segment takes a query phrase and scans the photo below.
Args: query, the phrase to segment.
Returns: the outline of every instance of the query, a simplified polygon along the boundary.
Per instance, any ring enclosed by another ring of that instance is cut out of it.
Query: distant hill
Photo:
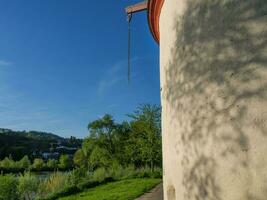
[[[0,159],[4,159],[5,157],[10,156],[15,160],[21,159],[24,155],[28,155],[29,157],[33,157],[33,153],[40,152],[50,152],[53,148],[54,144],[58,144],[63,145],[67,147],[77,147],[81,146],[82,140],[78,139],[74,137],[68,138],[64,138],[54,134],[50,133],[35,131],[12,131],[14,130],[0,128]]]

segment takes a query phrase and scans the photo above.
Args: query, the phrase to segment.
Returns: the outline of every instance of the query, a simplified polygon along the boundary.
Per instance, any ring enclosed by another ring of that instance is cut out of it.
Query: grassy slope
[[[89,189],[84,192],[74,195],[62,198],[59,200],[133,200],[138,197],[144,193],[148,191],[161,182],[161,179],[128,179],[130,180],[126,180],[115,182],[109,183],[104,185],[95,187],[96,188]]]

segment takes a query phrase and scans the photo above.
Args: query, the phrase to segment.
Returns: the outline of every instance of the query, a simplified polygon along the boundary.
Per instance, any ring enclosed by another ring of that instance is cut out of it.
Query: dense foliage
[[[127,122],[117,123],[116,124],[112,116],[107,114],[100,119],[93,121],[88,124],[88,128],[90,135],[83,141],[82,148],[77,151],[74,156],[74,162],[77,166],[93,170],[101,167],[108,168],[114,164],[118,164],[124,167],[132,165],[138,168],[149,166],[152,170],[156,167],[161,167],[162,158],[161,151],[161,117],[160,107],[155,105],[146,104],[141,106],[132,114],[128,115],[132,121]]]

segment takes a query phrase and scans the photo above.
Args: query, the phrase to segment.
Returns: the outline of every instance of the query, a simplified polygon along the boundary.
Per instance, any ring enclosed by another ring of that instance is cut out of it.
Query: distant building
[[[71,156],[69,157],[73,157],[74,153],[76,152],[78,148],[76,147],[69,147],[61,145],[61,142],[56,142],[58,143],[51,143],[50,151],[48,152],[34,151],[32,154],[34,158],[40,157],[45,160],[54,159],[59,159],[60,155],[66,155],[64,154]]]
[[[54,152],[52,153],[48,152],[44,152],[40,155],[42,155],[42,158],[46,160],[51,159],[58,159],[60,155],[58,152]]]

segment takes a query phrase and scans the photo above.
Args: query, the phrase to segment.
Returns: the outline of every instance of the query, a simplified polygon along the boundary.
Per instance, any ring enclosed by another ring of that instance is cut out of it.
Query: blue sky
[[[2,0],[0,10],[0,127],[18,130],[36,130],[52,132],[65,137],[74,136],[82,138],[88,135],[86,128],[88,122],[98,118],[107,113],[111,113],[118,122],[128,118],[124,114],[131,113],[139,103],[160,103],[159,82],[159,69],[158,46],[150,33],[145,12],[134,15],[132,21],[132,68],[131,84],[127,85],[127,25],[124,7],[140,1],[128,0],[115,0],[109,1],[85,0]]]

